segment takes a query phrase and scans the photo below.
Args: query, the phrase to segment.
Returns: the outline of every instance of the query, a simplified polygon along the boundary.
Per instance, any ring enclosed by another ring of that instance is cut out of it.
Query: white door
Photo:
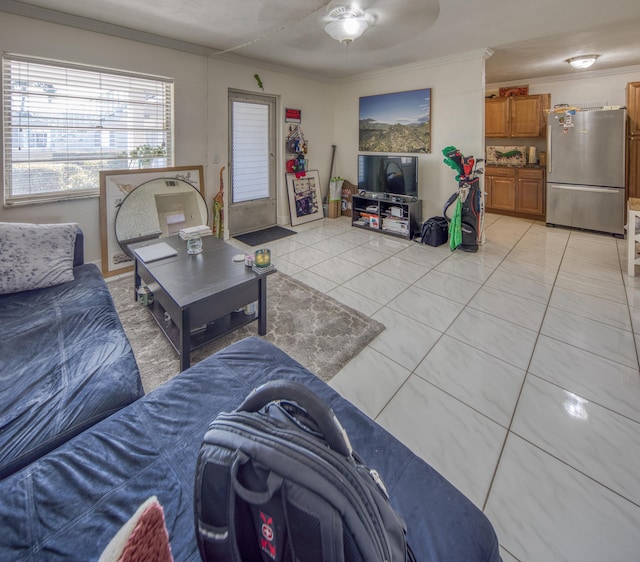
[[[277,222],[275,158],[275,117],[276,99],[270,96],[230,91],[229,96],[230,173],[229,171],[231,197],[228,206],[228,228],[231,236],[274,226]]]

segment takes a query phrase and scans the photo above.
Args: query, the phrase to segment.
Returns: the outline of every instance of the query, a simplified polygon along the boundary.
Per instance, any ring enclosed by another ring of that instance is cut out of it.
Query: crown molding
[[[434,58],[412,63],[387,68],[355,75],[335,80],[335,84],[346,84],[358,81],[381,77],[387,77],[391,75],[412,72],[422,71],[437,67],[463,62],[482,59],[483,61],[490,57],[494,52],[489,49],[479,49],[446,56]]]
[[[577,80],[613,76],[624,74],[640,73],[640,64],[633,66],[629,66],[598,70],[587,70],[568,74],[554,75],[542,77],[517,79],[516,82],[528,83],[530,85],[550,82],[573,81]],[[514,80],[503,82],[489,83],[485,86],[489,89],[512,85]]]
[[[23,3],[16,0],[0,0],[0,11],[16,15],[44,21],[52,23],[113,36],[124,39],[141,42],[194,54],[205,55],[215,54],[217,51],[197,44],[173,39],[154,34],[103,22],[93,19],[74,15],[50,9]]]

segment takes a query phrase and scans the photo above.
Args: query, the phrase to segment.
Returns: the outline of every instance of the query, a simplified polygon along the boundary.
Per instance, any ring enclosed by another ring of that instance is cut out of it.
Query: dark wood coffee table
[[[147,285],[153,293],[153,302],[149,307],[158,325],[180,356],[180,371],[186,370],[190,366],[191,352],[211,341],[256,320],[258,321],[258,335],[266,334],[267,316],[267,273],[258,274],[241,262],[234,262],[232,257],[243,253],[227,243],[212,236],[203,237],[203,252],[192,256],[187,253],[186,242],[177,236],[129,245],[135,257],[135,292],[142,285]],[[178,255],[146,263],[136,254],[135,250],[159,242],[164,242],[176,250]],[[256,312],[248,315],[241,309],[257,301]]]

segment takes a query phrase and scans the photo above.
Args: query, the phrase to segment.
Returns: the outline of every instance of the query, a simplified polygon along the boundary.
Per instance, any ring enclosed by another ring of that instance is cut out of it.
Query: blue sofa
[[[0,480],[40,458],[81,432],[144,395],[137,365],[105,282],[95,264],[84,264],[83,234],[77,231],[73,259],[73,280],[49,287],[0,295]]]
[[[252,389],[269,380],[286,378],[301,382],[327,400],[347,431],[354,447],[369,466],[378,470],[385,480],[394,507],[407,523],[409,542],[419,561],[500,561],[498,541],[490,523],[480,510],[439,474],[327,385],[279,349],[262,339],[253,337],[234,344],[186,370],[144,397],[86,430],[56,449],[0,482],[0,521],[4,522],[0,535],[0,559],[13,561],[96,560],[118,530],[149,497],[156,496],[163,508],[173,556],[179,562],[200,560],[195,538],[193,503],[195,467],[198,451],[207,428],[219,412],[234,410]]]

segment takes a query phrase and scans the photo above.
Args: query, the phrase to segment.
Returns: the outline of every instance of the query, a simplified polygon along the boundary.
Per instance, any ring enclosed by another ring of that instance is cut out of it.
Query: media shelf
[[[422,200],[402,196],[383,194],[372,194],[368,195],[352,195],[352,227],[378,231],[382,233],[410,240],[420,232],[422,221]]]

